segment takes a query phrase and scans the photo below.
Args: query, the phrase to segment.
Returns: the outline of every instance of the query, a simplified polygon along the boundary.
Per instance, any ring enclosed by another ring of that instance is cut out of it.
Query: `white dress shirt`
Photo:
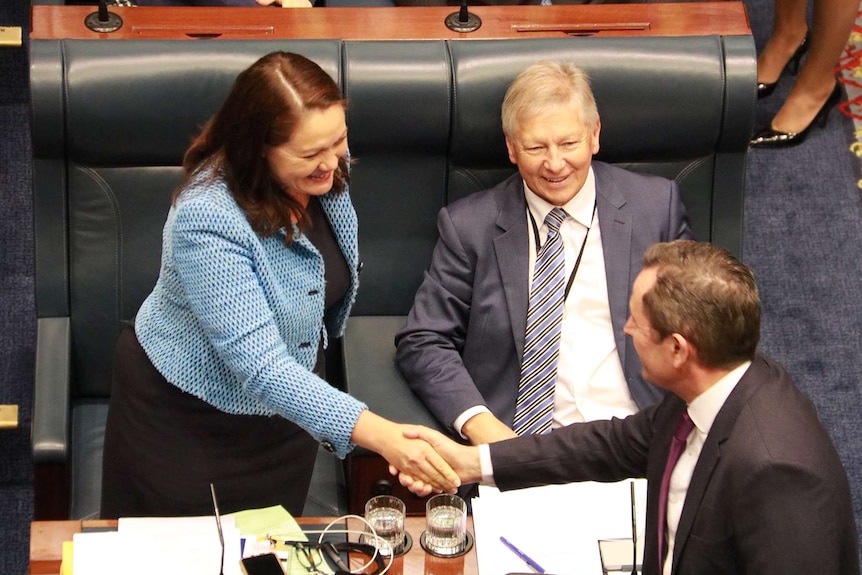
[[[662,571],[664,575],[670,575],[671,571],[675,538],[688,488],[695,466],[703,448],[707,436],[717,415],[731,393],[752,362],[746,361],[723,377],[691,402],[688,406],[687,411],[694,424],[694,428],[687,438],[686,447],[675,467],[670,478],[666,516],[667,520],[667,553]]]
[[[565,303],[556,382],[552,429],[576,422],[627,416],[637,411],[637,406],[630,393],[616,347],[611,319],[600,227],[595,208],[596,194],[594,173],[591,167],[587,179],[578,194],[562,207],[568,216],[560,227],[564,245],[566,283],[572,273],[585,236],[587,241],[579,267]],[[549,230],[544,221],[548,213],[555,207],[532,192],[525,184],[525,194],[528,210],[525,216],[529,239],[529,278],[531,283],[536,260],[537,248],[530,214],[538,227],[540,246],[546,241]],[[478,413],[489,411],[485,406],[474,406],[461,414],[453,423],[459,434],[464,423]]]

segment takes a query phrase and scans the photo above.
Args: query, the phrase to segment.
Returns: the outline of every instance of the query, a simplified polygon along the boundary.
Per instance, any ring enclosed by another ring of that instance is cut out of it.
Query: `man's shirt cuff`
[[[493,467],[491,458],[490,449],[488,444],[481,444],[478,446],[480,461],[480,468],[482,477],[481,482],[484,485],[495,486],[493,474]]]
[[[466,410],[454,420],[453,427],[462,438],[469,441],[469,438],[463,434],[462,429],[464,424],[471,418],[480,413],[490,413],[490,411],[485,405],[477,405]]]

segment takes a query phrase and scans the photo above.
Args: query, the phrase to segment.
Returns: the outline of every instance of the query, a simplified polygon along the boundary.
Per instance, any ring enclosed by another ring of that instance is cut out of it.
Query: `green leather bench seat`
[[[602,120],[602,144],[599,159],[677,179],[697,235],[741,255],[744,167],[755,104],[755,55],[751,36],[568,38],[553,39],[370,42],[329,40],[110,41],[38,40],[30,42],[37,267],[38,342],[33,423],[33,453],[37,471],[36,508],[58,508],[76,518],[98,516],[102,434],[110,390],[113,347],[122,321],[131,319],[156,279],[160,254],[160,235],[186,146],[226,95],[236,75],[263,54],[279,49],[301,53],[318,62],[338,83],[349,100],[348,123],[351,154],[358,160],[352,174],[352,192],[360,220],[361,288],[345,341],[337,343],[330,355],[336,384],[370,400],[374,409],[394,419],[433,422],[399,379],[391,336],[411,304],[436,241],[436,212],[450,201],[493,184],[512,172],[500,127],[499,109],[507,84],[523,68],[542,58],[571,58],[591,74]],[[346,501],[365,498],[352,476],[346,484],[340,462],[321,457],[308,514],[333,515],[345,511]],[[39,469],[65,469],[70,484],[50,489]]]

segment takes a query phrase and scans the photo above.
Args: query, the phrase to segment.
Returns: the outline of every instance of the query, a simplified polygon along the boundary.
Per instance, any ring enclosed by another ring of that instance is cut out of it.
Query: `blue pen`
[[[538,563],[528,556],[505,538],[506,537],[501,536],[500,541],[521,559],[537,572],[543,574],[546,572]]]

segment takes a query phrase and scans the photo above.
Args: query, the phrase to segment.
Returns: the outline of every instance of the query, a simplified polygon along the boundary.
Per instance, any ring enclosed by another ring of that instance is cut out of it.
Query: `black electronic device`
[[[277,555],[270,553],[257,555],[248,557],[241,559],[241,567],[244,575],[285,575],[285,572]]]

